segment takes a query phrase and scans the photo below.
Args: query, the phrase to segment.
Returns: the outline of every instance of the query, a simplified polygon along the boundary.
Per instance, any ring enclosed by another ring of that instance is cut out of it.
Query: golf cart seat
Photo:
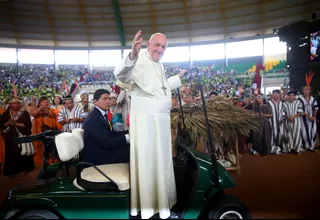
[[[80,151],[84,148],[84,139],[83,141],[84,130],[80,128],[75,128],[77,129],[73,129],[71,133],[72,133],[79,143]]]
[[[94,167],[94,166],[86,168],[82,170],[80,178],[76,178],[73,183],[78,189],[83,190],[87,189],[88,190],[96,191],[103,190],[101,191],[110,190],[114,190],[125,191],[130,189],[130,185],[129,176],[130,178],[129,169],[129,163],[118,163],[114,164],[101,165]],[[103,174],[107,175],[108,178],[100,173],[96,168],[98,168]],[[112,183],[116,183],[116,187],[112,187]]]
[[[123,163],[111,164],[95,166],[93,164],[82,162],[77,163],[77,178],[73,182],[74,186],[81,190],[96,191],[125,191],[130,188],[129,175],[129,163]],[[69,133],[67,132],[57,135],[55,139],[56,145],[60,160],[65,161],[69,161],[75,156],[79,154],[83,147],[83,133],[82,129]]]
[[[59,134],[55,137],[56,150],[57,148],[58,155],[60,159],[62,162],[66,162],[71,160],[77,155],[78,155],[81,150],[80,149],[79,143],[77,139],[74,134],[68,132],[64,132]]]

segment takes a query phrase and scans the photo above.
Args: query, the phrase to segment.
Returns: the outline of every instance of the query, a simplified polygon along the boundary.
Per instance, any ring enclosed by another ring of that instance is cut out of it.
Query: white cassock
[[[130,60],[128,56],[124,58],[114,71],[115,77],[123,83],[132,83],[130,119],[130,171],[131,193],[131,216],[137,216],[140,209],[142,219],[147,219],[158,213],[162,219],[170,217],[170,210],[177,201],[177,197],[172,155],[171,131],[170,112],[172,105],[171,90],[175,89],[181,86],[181,81],[178,75],[166,79],[163,65],[160,63],[153,62],[149,54],[146,50],[141,50],[138,59],[134,62]]]

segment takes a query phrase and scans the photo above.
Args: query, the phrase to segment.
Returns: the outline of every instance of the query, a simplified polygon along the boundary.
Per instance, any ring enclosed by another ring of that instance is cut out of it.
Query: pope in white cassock
[[[141,210],[141,219],[151,218],[154,214],[159,213],[160,218],[164,219],[170,217],[170,210],[177,201],[176,187],[173,167],[171,133],[170,111],[172,106],[171,91],[181,86],[181,82],[180,77],[184,76],[185,70],[183,70],[177,75],[167,79],[165,73],[163,65],[160,61],[167,47],[167,40],[166,36],[160,33],[153,34],[147,43],[147,50],[141,50],[142,38],[142,32],[141,30],[136,33],[133,41],[131,53],[121,61],[114,71],[115,78],[123,83],[132,84],[131,99],[130,122],[130,171],[131,193],[131,215],[136,217]]]

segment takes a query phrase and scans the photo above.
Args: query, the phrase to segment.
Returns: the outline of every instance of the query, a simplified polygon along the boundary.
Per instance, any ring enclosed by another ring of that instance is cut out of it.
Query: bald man
[[[168,78],[166,77],[163,65],[160,61],[166,49],[168,44],[166,36],[161,33],[156,33],[152,35],[147,43],[147,50],[140,50],[143,39],[141,30],[136,33],[132,45],[132,50],[130,54],[122,60],[120,64],[115,68],[114,72],[115,78],[123,83],[132,84],[131,99],[130,122],[130,170],[131,192],[131,215],[136,217],[141,210],[141,219],[148,219],[158,212],[161,219],[165,219],[171,216],[170,210],[177,201],[176,187],[173,167],[170,116],[170,111],[172,107],[171,90],[175,89],[181,86],[181,82],[180,78],[184,75],[185,69],[175,76]]]

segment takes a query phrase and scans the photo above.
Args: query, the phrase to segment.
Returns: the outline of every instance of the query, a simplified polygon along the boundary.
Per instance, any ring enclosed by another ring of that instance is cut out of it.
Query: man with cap
[[[272,95],[271,100],[268,101],[268,105],[270,105],[272,112],[272,116],[270,119],[271,127],[272,131],[271,140],[271,147],[272,145],[271,153],[274,154],[281,154],[281,149],[283,133],[282,119],[283,115],[283,104],[280,99],[281,90],[277,89],[272,91]]]
[[[297,153],[301,151],[302,149],[301,128],[301,123],[300,118],[302,110],[302,105],[300,101],[296,100],[295,95],[297,94],[293,91],[289,91],[287,94],[287,100],[283,104],[284,128],[284,137],[283,148],[287,150],[288,151],[292,150]]]

